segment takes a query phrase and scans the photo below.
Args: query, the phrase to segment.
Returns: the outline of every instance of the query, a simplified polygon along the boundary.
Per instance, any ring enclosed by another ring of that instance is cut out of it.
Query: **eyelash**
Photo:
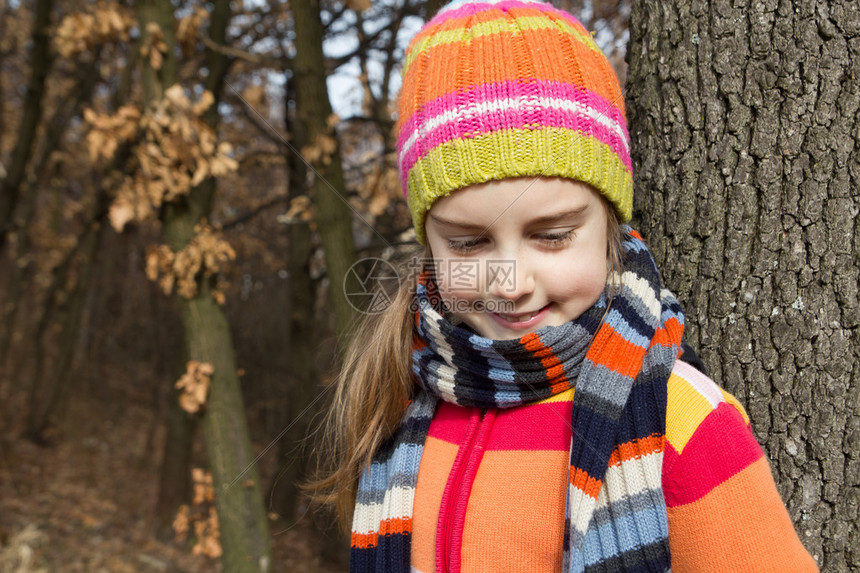
[[[460,241],[449,239],[448,241],[449,249],[460,254],[466,254],[475,250],[484,239],[482,236],[478,238]]]
[[[574,238],[575,234],[574,230],[569,230],[561,233],[542,233],[535,236],[544,246],[557,248],[566,244]],[[483,236],[478,238],[460,241],[449,239],[448,242],[449,249],[460,254],[468,254],[475,250],[480,246],[481,242],[486,240]]]
[[[542,241],[546,245],[552,247],[559,247],[571,241],[575,237],[575,233],[573,229],[559,233],[544,233],[537,235],[538,239]]]

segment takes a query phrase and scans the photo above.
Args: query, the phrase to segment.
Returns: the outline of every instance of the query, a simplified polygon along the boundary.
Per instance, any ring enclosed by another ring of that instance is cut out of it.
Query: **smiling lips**
[[[494,319],[502,325],[509,328],[529,328],[540,322],[548,312],[550,304],[538,310],[530,312],[513,314],[505,313],[489,313]]]

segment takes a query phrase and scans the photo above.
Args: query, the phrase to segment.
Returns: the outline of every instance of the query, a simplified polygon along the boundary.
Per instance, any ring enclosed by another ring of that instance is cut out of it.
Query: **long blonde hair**
[[[411,357],[414,315],[411,311],[416,287],[410,280],[401,280],[387,307],[379,313],[363,315],[350,332],[343,365],[335,382],[335,393],[326,418],[316,451],[320,476],[306,486],[316,500],[335,508],[342,526],[348,528],[354,505],[359,475],[370,463],[375,452],[393,434],[413,392]],[[428,250],[424,249],[410,254],[409,259],[413,261]]]
[[[412,349],[414,318],[415,281],[408,278],[401,281],[390,305],[378,314],[366,314],[358,321],[350,334],[343,365],[337,378],[334,397],[324,423],[324,428],[315,451],[318,462],[318,477],[304,486],[315,499],[336,509],[341,525],[348,530],[354,507],[359,477],[381,445],[393,435],[415,388],[412,371]],[[608,224],[607,264],[617,277],[621,274],[623,257],[621,227],[614,209],[604,198]],[[426,261],[430,260],[429,248],[410,253],[411,268],[417,257],[423,256]],[[606,286],[611,297],[615,285],[609,282]]]

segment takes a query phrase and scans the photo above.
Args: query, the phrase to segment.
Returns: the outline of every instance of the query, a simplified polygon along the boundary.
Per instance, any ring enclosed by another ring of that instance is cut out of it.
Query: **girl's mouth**
[[[545,317],[549,310],[550,305],[547,305],[542,308],[535,311],[520,313],[497,313],[493,312],[489,313],[493,318],[497,322],[504,327],[518,329],[525,329],[530,328],[539,323]]]

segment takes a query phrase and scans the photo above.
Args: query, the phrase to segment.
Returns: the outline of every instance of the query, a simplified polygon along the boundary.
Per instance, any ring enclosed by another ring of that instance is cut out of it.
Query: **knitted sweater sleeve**
[[[802,545],[776,488],[767,459],[752,433],[746,413],[734,397],[724,392],[711,380],[690,366],[678,361],[669,380],[666,440],[663,473],[663,487],[668,512],[672,569],[674,573],[698,571],[721,572],[805,572],[818,570],[816,563]]]

